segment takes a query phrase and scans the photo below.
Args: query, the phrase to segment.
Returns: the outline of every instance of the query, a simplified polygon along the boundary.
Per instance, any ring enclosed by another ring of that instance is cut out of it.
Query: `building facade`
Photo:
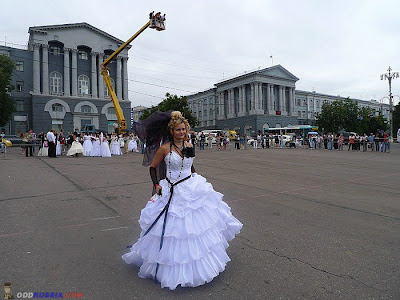
[[[117,120],[116,114],[101,73],[101,65],[105,58],[116,50],[124,42],[86,23],[30,27],[28,48],[24,50],[10,47],[0,46],[0,54],[9,56],[16,64],[16,69],[13,75],[12,82],[16,89],[12,91],[12,95],[16,102],[16,111],[8,125],[4,128],[7,134],[18,134],[32,128],[35,132],[46,131],[50,129],[67,131],[80,130],[84,125],[93,124],[99,130],[107,132],[113,132],[113,125]],[[129,126],[131,103],[128,98],[128,74],[127,70],[128,54],[126,48],[109,67],[114,88]]]
[[[279,64],[268,68],[247,73],[216,83],[212,89],[187,96],[189,107],[199,122],[197,130],[214,129],[231,129],[249,136],[268,128],[283,127],[302,124],[310,124],[314,122],[316,114],[321,111],[323,102],[331,102],[335,100],[345,100],[343,97],[311,92],[296,90],[295,85],[299,79]],[[389,119],[389,104],[380,104],[376,101],[356,100],[360,106],[368,106],[382,112],[385,118]]]

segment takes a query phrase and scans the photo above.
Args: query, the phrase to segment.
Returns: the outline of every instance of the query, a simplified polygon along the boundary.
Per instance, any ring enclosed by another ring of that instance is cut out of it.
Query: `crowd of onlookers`
[[[246,149],[251,146],[256,149],[283,148],[314,149],[312,150],[323,149],[330,150],[367,151],[390,152],[390,136],[386,133],[366,134],[360,135],[356,133],[341,133],[337,134],[329,133],[327,134],[312,132],[304,136],[300,134],[289,134],[285,135],[277,134],[264,133],[259,132],[257,136],[250,138],[244,134],[236,134],[231,137],[225,132],[221,131],[216,134],[208,133],[206,134],[202,132],[190,134],[188,140],[200,150],[207,148],[211,149],[214,147],[218,150],[226,150],[228,145],[232,143],[235,149]]]

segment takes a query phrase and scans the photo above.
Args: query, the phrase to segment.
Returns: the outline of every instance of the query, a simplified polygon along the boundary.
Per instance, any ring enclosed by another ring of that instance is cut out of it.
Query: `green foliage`
[[[14,62],[8,57],[4,55],[0,55],[0,126],[5,126],[11,118],[13,113],[15,109],[14,101],[10,94],[10,92],[15,88],[11,84],[11,77],[12,73],[15,68]]]
[[[152,107],[144,111],[143,115],[139,118],[142,120],[146,119],[149,116],[156,111],[160,111],[165,112],[170,110],[175,111],[180,111],[183,115],[188,121],[191,127],[195,127],[198,123],[197,118],[193,116],[189,108],[186,96],[182,96],[172,95],[166,92],[166,98],[160,103],[156,106],[152,106]]]
[[[379,130],[387,130],[388,126],[385,122],[386,120],[380,113],[377,115],[374,109],[367,107],[358,107],[357,102],[348,98],[345,100],[337,100],[330,103],[323,103],[321,113],[316,116],[316,123],[319,128],[324,128],[324,132],[329,132],[350,131],[357,132],[361,134],[366,133],[376,132]]]

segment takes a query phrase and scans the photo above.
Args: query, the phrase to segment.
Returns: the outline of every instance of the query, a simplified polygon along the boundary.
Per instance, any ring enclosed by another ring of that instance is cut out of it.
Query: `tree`
[[[197,118],[193,116],[189,108],[186,96],[182,96],[172,95],[166,92],[166,98],[160,103],[156,106],[152,106],[152,107],[144,111],[143,115],[140,118],[140,120],[144,120],[154,112],[159,111],[165,112],[170,110],[175,111],[180,111],[183,115],[188,121],[191,127],[195,127],[198,123]]]
[[[393,114],[393,125],[394,133],[392,134],[396,135],[397,133],[397,131],[400,127],[400,103],[394,107]]]
[[[352,131],[360,133],[360,134],[373,132],[374,133],[380,130],[388,130],[387,122],[383,116],[379,113],[378,115],[374,109],[367,107],[358,107],[357,102],[348,98],[345,100],[337,100],[330,103],[323,103],[321,113],[316,116],[316,123],[318,127],[323,128],[325,132],[333,132],[337,133],[343,130],[346,131]]]
[[[15,68],[14,62],[8,57],[4,55],[0,55],[0,127],[4,126],[11,120],[12,114],[15,110],[14,100],[11,95],[11,91],[15,88],[11,84],[11,76]]]

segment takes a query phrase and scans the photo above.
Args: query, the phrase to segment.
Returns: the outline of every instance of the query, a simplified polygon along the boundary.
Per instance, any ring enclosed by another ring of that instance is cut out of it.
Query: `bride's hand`
[[[156,194],[158,195],[162,195],[162,187],[160,185],[156,185]]]

